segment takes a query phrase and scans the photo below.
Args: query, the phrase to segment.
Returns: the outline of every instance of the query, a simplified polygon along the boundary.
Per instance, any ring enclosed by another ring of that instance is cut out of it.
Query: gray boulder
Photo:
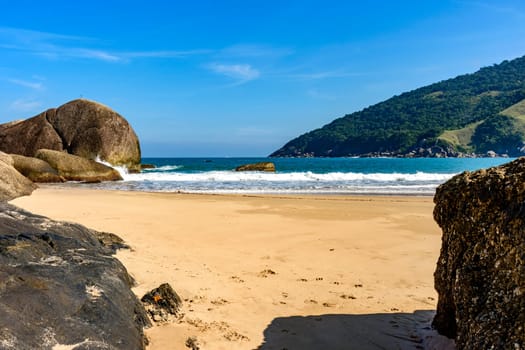
[[[239,166],[234,170],[238,171],[258,171],[271,172],[275,172],[275,164],[271,162],[257,162],[259,163],[247,164]]]
[[[59,175],[57,171],[53,168],[46,162],[40,159],[36,158],[12,154],[13,164],[14,168],[27,178],[34,182],[45,183],[50,183],[63,182],[66,180]]]
[[[525,349],[525,158],[521,158],[501,166],[474,172],[465,172],[456,176],[438,188],[434,199],[435,203],[434,217],[443,231],[441,252],[435,273],[435,287],[439,296],[436,315],[432,325],[442,334],[455,339],[458,349]]]
[[[142,329],[150,324],[143,307],[131,290],[133,280],[119,261],[111,256],[114,252],[113,247],[102,244],[105,240],[98,238],[106,234],[90,230],[80,225],[53,221],[21,210],[11,205],[0,202],[0,348],[5,349],[53,349],[57,348],[94,349],[145,349],[146,340]]]
[[[110,181],[123,180],[119,173],[115,169],[88,159],[62,152],[53,150],[41,149],[36,152],[35,157],[40,159],[46,162],[57,171],[60,176],[69,181],[80,181],[91,182]]]
[[[0,151],[0,201],[8,201],[15,198],[31,194],[36,187],[32,182],[21,174],[12,166],[13,160],[10,156]]]
[[[57,108],[50,109],[32,118],[26,120],[0,124],[0,150],[5,152],[33,157],[38,149],[48,149],[62,151],[89,159],[94,159],[98,157],[114,165],[126,166],[132,170],[140,170],[140,146],[137,136],[127,121],[117,113],[109,108],[96,102],[83,99],[79,99],[67,103]]]

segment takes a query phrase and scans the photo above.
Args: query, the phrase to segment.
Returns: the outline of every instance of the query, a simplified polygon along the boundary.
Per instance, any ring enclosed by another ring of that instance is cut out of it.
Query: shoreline
[[[75,222],[96,230],[116,233],[131,246],[132,250],[120,250],[117,255],[137,282],[133,290],[138,297],[165,282],[170,283],[184,301],[181,320],[147,329],[146,333],[150,339],[149,349],[181,349],[190,336],[206,349],[268,349],[285,344],[292,348],[313,349],[328,345],[334,348],[345,348],[351,338],[354,346],[372,349],[374,343],[398,344],[400,348],[413,348],[415,339],[421,343],[436,336],[424,334],[437,300],[432,277],[441,244],[441,232],[432,219],[433,202],[431,196],[279,196],[265,195],[158,193],[42,186],[31,195],[10,202],[24,209],[59,220]]]
[[[196,192],[178,190],[174,191],[134,190],[136,189],[129,190],[118,188],[110,188],[96,187],[97,184],[74,182],[70,181],[65,183],[39,183],[38,186],[41,189],[54,189],[77,190],[100,191],[116,192],[135,193],[176,195],[217,196],[245,197],[278,198],[305,198],[321,199],[342,198],[351,199],[355,197],[355,199],[365,197],[378,198],[402,198],[406,197],[421,198],[434,198],[435,192],[429,193],[381,193],[349,192],[256,192],[216,192],[194,191]]]

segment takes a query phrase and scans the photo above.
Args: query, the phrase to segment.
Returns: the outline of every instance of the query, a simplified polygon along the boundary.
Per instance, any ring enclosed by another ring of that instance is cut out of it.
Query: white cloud
[[[13,28],[0,27],[0,48],[3,49],[24,52],[54,60],[78,58],[102,61],[110,63],[127,62],[132,59],[137,58],[182,58],[194,55],[206,54],[213,51],[207,50],[174,50],[130,51],[121,51],[107,50],[93,47],[97,41],[96,39],[52,33]]]
[[[248,64],[224,64],[212,63],[207,66],[208,69],[217,74],[223,75],[236,80],[240,83],[244,83],[259,78],[260,72]]]
[[[44,87],[42,83],[40,82],[34,82],[18,79],[8,79],[8,81],[14,84],[32,89],[36,90],[40,90]]]
[[[42,104],[40,101],[32,99],[18,99],[14,101],[10,104],[10,109],[17,112],[33,112],[41,110]]]

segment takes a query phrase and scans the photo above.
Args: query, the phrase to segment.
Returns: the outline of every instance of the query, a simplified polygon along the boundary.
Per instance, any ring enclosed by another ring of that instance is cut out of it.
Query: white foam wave
[[[105,161],[99,157],[101,156],[96,155],[98,156],[95,159],[95,161],[101,164],[105,165],[114,169],[118,171],[122,178],[124,179],[125,175],[127,175],[129,172],[126,166],[117,166],[113,165],[106,161]]]
[[[154,167],[156,168],[148,169],[144,169],[144,172],[164,172],[176,170],[183,168],[183,166],[179,165],[165,165],[167,166]]]
[[[123,173],[122,175],[125,181],[143,181],[166,182],[313,182],[317,181],[322,182],[379,182],[383,183],[410,182],[444,182],[456,174],[426,173],[422,172],[412,173],[374,173],[368,174],[364,173],[344,172],[333,172],[324,174],[308,172],[276,173],[248,172],[218,171],[211,171],[209,172],[193,173],[171,172],[145,172],[138,174]]]

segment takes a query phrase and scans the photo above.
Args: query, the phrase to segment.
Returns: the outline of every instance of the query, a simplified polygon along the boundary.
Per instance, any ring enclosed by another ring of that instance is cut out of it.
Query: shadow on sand
[[[390,313],[355,315],[341,314],[343,315],[329,314],[313,316],[296,316],[275,318],[264,331],[264,341],[257,349],[262,350],[310,350],[325,349],[336,350],[343,349],[347,350],[356,349],[360,350],[381,349],[453,349],[453,342],[439,335],[429,327],[434,314],[434,310],[419,310],[412,313]]]

